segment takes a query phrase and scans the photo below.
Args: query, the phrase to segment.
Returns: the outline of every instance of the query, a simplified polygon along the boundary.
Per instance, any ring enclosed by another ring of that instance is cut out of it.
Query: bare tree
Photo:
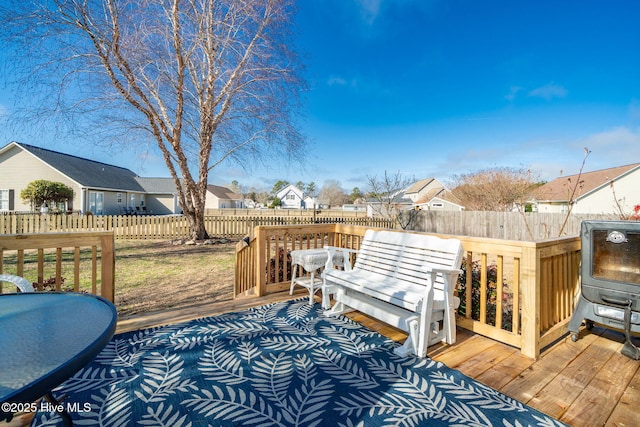
[[[410,222],[414,219],[415,211],[411,210],[411,214],[405,216],[401,215],[401,211],[407,211],[408,204],[402,199],[404,192],[411,183],[410,179],[404,177],[399,171],[393,174],[385,171],[383,177],[379,179],[377,176],[367,176],[367,180],[369,188],[368,196],[373,202],[371,206],[374,213],[382,217],[392,220],[397,221],[403,229],[406,229]]]
[[[256,159],[279,150],[298,155],[305,141],[296,126],[300,90],[305,87],[298,75],[298,62],[290,47],[290,29],[295,0],[41,0],[37,1],[7,0],[0,8],[5,46],[12,46],[21,59],[20,66],[30,65],[23,74],[15,73],[18,82],[28,85],[44,98],[48,111],[39,110],[36,118],[63,117],[77,129],[91,129],[85,136],[95,140],[99,134],[107,139],[154,143],[158,147],[177,188],[180,205],[189,220],[193,239],[207,238],[204,220],[205,197],[209,171],[227,159]],[[46,95],[46,88],[55,88],[55,93]]]
[[[336,180],[326,180],[320,190],[318,197],[322,204],[327,204],[331,207],[342,206],[348,199],[348,198],[341,186],[340,182]]]
[[[467,210],[492,211],[509,211],[513,210],[527,201],[539,183],[533,178],[530,170],[523,168],[495,167],[454,177],[452,193]]]
[[[567,193],[568,195],[567,200],[568,208],[565,214],[564,220],[559,232],[557,236],[562,236],[569,219],[578,197],[579,197],[584,185],[584,180],[582,179],[582,175],[587,159],[591,153],[588,147],[584,147],[584,153],[582,162],[577,176],[575,182],[572,183],[570,178],[567,179],[567,186],[568,188]],[[614,197],[615,199],[615,192]]]

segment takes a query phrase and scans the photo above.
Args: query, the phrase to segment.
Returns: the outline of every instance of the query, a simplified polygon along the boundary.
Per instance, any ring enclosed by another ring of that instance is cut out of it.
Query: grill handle
[[[632,300],[628,299],[620,299],[612,298],[608,296],[603,296],[601,295],[602,300],[607,303],[620,306],[625,307],[631,306],[632,302]]]

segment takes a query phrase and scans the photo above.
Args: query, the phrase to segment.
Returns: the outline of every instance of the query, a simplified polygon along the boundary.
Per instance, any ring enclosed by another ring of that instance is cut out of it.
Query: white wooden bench
[[[337,315],[355,309],[407,332],[409,336],[403,345],[395,350],[398,355],[405,356],[412,353],[420,357],[426,357],[427,347],[438,342],[454,343],[456,338],[455,311],[461,302],[454,294],[464,252],[461,242],[456,239],[445,239],[429,235],[400,232],[367,230],[362,241],[360,251],[327,246],[330,261],[336,251],[343,251],[345,270],[336,269],[328,262],[323,273],[326,290],[334,294],[335,303],[332,309],[325,312],[326,315]],[[357,252],[355,265],[351,268],[348,258],[348,252]]]

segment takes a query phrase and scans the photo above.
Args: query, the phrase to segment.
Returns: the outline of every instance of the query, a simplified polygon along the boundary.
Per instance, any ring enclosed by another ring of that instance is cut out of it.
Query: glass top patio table
[[[62,292],[38,292],[0,295],[0,400],[3,404],[0,419],[11,419],[11,413],[4,410],[12,407],[4,403],[20,403],[25,404],[36,401],[69,378],[91,361],[107,344],[114,335],[117,317],[117,313],[113,304],[101,297],[89,294]]]

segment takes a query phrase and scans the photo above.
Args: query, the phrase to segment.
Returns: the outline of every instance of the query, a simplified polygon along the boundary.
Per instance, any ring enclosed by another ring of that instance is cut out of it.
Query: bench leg
[[[322,308],[326,310],[331,309],[330,299],[331,301],[331,296],[336,294],[337,290],[335,285],[331,285],[326,283],[326,281],[323,276],[321,285],[322,297]]]
[[[417,347],[419,342],[419,323],[418,319],[413,319],[408,322],[409,330],[409,334],[403,345],[394,349],[394,353],[402,357],[406,357],[412,354],[421,357],[425,357],[418,355]]]
[[[445,313],[443,324],[443,328],[445,329],[445,340],[447,344],[451,345],[456,342],[456,329],[455,314],[455,310],[452,306],[449,311]]]
[[[331,309],[327,310],[324,311],[324,315],[327,316],[337,316],[353,310],[349,307],[338,301],[334,305]]]

